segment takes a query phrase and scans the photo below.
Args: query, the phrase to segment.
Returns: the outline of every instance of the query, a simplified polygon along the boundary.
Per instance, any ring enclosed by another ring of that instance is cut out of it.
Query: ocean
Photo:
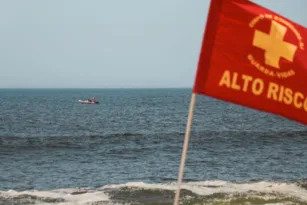
[[[173,203],[191,94],[191,89],[0,89],[0,205],[28,205],[33,204],[56,205],[143,204],[148,205]],[[281,117],[217,100],[204,96],[197,96],[190,140],[181,193],[180,203],[185,205],[198,204],[220,205],[253,204],[261,205],[307,204],[307,127]],[[79,99],[86,99],[95,96],[101,103],[94,105],[78,104]]]

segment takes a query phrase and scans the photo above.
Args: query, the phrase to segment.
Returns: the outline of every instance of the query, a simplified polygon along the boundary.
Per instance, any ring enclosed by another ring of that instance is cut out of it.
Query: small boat
[[[92,98],[87,99],[89,100],[78,100],[79,103],[84,104],[99,104],[99,100],[98,102],[94,97]]]

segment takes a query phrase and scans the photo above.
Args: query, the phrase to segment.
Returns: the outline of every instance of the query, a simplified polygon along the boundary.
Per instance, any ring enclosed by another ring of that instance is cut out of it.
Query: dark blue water
[[[191,94],[191,89],[27,89],[1,89],[0,94],[0,189],[4,195],[9,190],[21,191],[32,190],[47,191],[57,189],[81,188],[88,187],[97,188],[109,185],[117,185],[129,182],[142,182],[149,184],[176,182]],[[307,127],[278,116],[249,109],[202,96],[197,97],[188,154],[185,170],[184,181],[198,182],[219,180],[231,183],[273,182],[277,183],[286,182],[297,183],[307,179]],[[96,105],[78,104],[78,99],[86,99],[94,95],[101,103]]]

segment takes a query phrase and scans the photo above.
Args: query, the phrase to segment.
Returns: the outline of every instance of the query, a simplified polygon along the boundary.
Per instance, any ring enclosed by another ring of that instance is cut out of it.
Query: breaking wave
[[[74,205],[72,204],[85,205],[114,204],[146,204],[150,205],[159,204],[172,204],[176,187],[176,183],[158,184],[149,184],[141,182],[130,182],[125,184],[119,184],[107,185],[97,188],[62,189],[47,191],[37,191],[33,190],[17,192],[12,190],[0,192],[0,205],[40,204],[43,205]],[[287,205],[291,204],[302,205],[307,205],[307,183],[303,181],[295,183],[286,183],[268,182],[264,181],[247,183],[238,183],[223,181],[203,181],[201,182],[187,182],[182,185],[180,203],[184,205],[193,204],[226,205],[234,205],[238,204],[243,205],[247,204],[268,205]]]

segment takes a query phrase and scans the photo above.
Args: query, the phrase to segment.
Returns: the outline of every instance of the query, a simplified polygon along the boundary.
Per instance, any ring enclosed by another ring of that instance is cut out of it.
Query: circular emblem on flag
[[[251,64],[258,70],[269,76],[280,78],[287,78],[295,75],[295,68],[293,67],[293,63],[297,52],[304,49],[304,44],[301,36],[299,32],[292,23],[281,17],[270,14],[262,14],[257,16],[251,21],[249,25],[253,30],[252,47],[253,45],[252,51],[247,57]]]

